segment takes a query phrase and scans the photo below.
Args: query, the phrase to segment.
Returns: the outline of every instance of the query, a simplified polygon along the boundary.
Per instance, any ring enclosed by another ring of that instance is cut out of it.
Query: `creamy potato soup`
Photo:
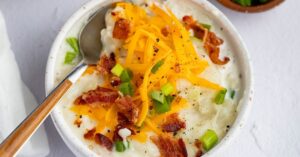
[[[195,7],[183,1],[150,1],[134,0],[133,3],[119,2],[105,14],[106,28],[100,31],[103,49],[97,65],[91,65],[63,97],[58,106],[65,120],[73,132],[86,146],[97,154],[104,156],[150,157],[201,156],[218,144],[228,131],[236,118],[238,103],[242,92],[239,71],[234,54],[222,31],[222,26],[218,25],[207,16],[203,10],[195,9]],[[84,26],[84,22],[71,30],[66,38],[66,42],[61,45],[60,54],[56,63],[56,77],[57,83],[64,78],[81,59],[77,40],[80,29]]]

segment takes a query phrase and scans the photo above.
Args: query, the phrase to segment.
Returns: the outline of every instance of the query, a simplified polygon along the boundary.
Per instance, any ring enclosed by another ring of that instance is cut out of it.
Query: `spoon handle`
[[[44,101],[44,102],[37,107],[16,129],[1,143],[0,148],[0,156],[3,157],[10,157],[15,155],[22,146],[30,137],[45,119],[51,111],[55,105],[69,88],[72,84],[72,83],[69,79],[65,79]]]
[[[31,114],[27,116],[27,117],[0,145],[0,157],[10,157],[15,156],[15,155],[20,149],[23,145],[31,136],[42,123],[46,118],[60,99],[71,86],[72,84],[76,82],[78,78],[82,75],[88,66],[82,61],[75,68],[46,98]]]

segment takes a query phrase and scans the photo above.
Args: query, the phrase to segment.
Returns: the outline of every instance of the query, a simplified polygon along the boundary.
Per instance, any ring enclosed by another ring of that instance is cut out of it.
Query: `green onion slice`
[[[165,84],[161,87],[161,89],[162,93],[167,96],[167,95],[171,94],[174,90],[174,88],[172,84],[171,83],[167,83]]]
[[[210,30],[212,26],[208,24],[202,23],[201,24],[202,26],[207,29]]]
[[[230,95],[231,99],[234,99],[235,95],[236,91],[235,93],[235,90],[232,90]]]
[[[251,6],[252,4],[252,0],[235,0],[233,1],[243,6]]]
[[[111,70],[112,73],[117,76],[120,77],[123,71],[124,71],[124,67],[123,69],[122,65],[118,64],[116,64]]]
[[[67,52],[65,56],[64,63],[67,64],[72,64],[74,59],[76,58],[77,54],[73,52]]]
[[[127,69],[123,70],[123,71],[120,76],[121,81],[123,82],[127,82],[131,80],[133,76],[133,74],[131,70]]]
[[[117,152],[123,152],[127,149],[126,148],[124,144],[123,141],[118,140],[118,141],[115,142],[115,147]]]
[[[165,102],[165,98],[164,94],[160,91],[152,91],[151,93],[151,97],[152,99],[157,101],[161,103],[164,103]]]
[[[206,151],[207,151],[214,147],[217,143],[218,141],[218,137],[216,133],[214,133],[216,132],[210,129],[208,129],[200,139],[201,143],[202,141],[203,147]]]
[[[151,71],[154,75],[160,67],[164,64],[164,60],[162,60],[158,61],[152,68]]]
[[[76,53],[77,55],[79,52],[79,44],[78,39],[74,37],[69,37],[71,38],[67,38],[66,41],[72,48]]]
[[[162,103],[155,100],[154,101],[154,108],[156,112],[160,114],[163,113],[164,113],[170,110],[170,106],[167,102],[166,100]]]
[[[215,103],[218,104],[223,104],[224,100],[225,100],[225,96],[227,92],[227,89],[224,89],[220,91],[219,92],[215,98]]]
[[[123,95],[128,95],[133,96],[134,92],[134,90],[132,84],[129,82],[123,82],[125,83],[121,83],[119,86],[119,90],[122,94],[123,92]]]

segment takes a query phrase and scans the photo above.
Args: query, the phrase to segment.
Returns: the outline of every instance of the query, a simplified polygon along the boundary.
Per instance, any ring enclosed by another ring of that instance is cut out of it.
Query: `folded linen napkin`
[[[4,19],[0,10],[0,142],[2,142],[27,115],[37,106],[37,102],[32,94],[23,82],[20,77],[19,69],[15,60],[14,55],[10,47],[10,44],[6,30]],[[31,138],[24,146],[21,150],[17,156],[24,157],[41,157],[46,156],[49,152],[48,140],[47,139],[44,127],[42,125]]]

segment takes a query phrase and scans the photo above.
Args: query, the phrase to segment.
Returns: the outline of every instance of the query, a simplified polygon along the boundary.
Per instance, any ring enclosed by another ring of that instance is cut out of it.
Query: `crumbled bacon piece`
[[[208,32],[208,35],[206,41],[207,39],[207,42],[215,46],[218,46],[224,43],[224,42],[221,38],[217,37],[215,33],[211,32]]]
[[[193,16],[184,16],[183,19],[182,19],[187,29],[193,29],[195,37],[196,37],[203,40],[205,43],[204,42],[204,47],[208,54],[211,60],[214,64],[223,65],[227,64],[230,60],[228,57],[225,57],[223,61],[219,59],[220,50],[219,46],[224,42],[221,38],[217,37],[215,33],[211,32],[206,29],[200,24],[191,17]]]
[[[183,17],[182,20],[187,28],[189,29],[190,27],[196,23],[192,17],[193,16],[187,16],[187,15]]]
[[[74,122],[74,126],[75,125],[79,128],[81,126],[82,120],[80,118],[76,118]]]
[[[179,63],[176,63],[174,69],[175,72],[178,73],[180,72],[180,67]]]
[[[133,123],[131,122],[130,122],[126,116],[122,113],[118,112],[118,118],[117,116],[118,124],[119,124],[123,126],[131,125]]]
[[[202,148],[202,144],[200,140],[196,139],[198,140],[195,140],[195,143],[194,143],[198,150],[195,156],[196,157],[201,157],[203,154]]]
[[[126,96],[125,97],[121,97],[116,100],[115,102],[119,110],[130,122],[135,123],[137,120],[139,112],[139,108],[140,104],[133,101],[132,98],[133,97]]]
[[[100,59],[97,64],[97,70],[101,73],[106,74],[110,74],[111,72],[111,70],[115,65],[116,64],[115,55],[114,53],[110,53],[109,57],[106,55],[101,56]]]
[[[166,26],[161,29],[161,33],[166,37],[170,34],[171,31],[169,26]]]
[[[124,128],[124,126],[123,126],[119,124],[119,125],[116,126],[114,131],[113,134],[113,139],[114,143],[116,141],[122,141],[123,140],[121,136],[118,134],[119,130]]]
[[[130,31],[130,21],[126,19],[121,18],[117,20],[114,26],[113,33],[113,37],[117,39],[124,40],[128,38]]]
[[[203,154],[202,150],[198,150],[196,153],[195,157],[201,157]]]
[[[100,145],[106,147],[107,150],[111,151],[113,147],[113,143],[112,142],[109,138],[102,134],[98,133],[95,135],[95,142]]]
[[[115,87],[121,84],[121,79],[118,77],[114,76],[111,78],[111,82],[110,83],[112,87]]]
[[[119,96],[119,95],[118,91],[112,89],[100,87],[98,87],[94,90],[91,90],[85,93],[84,93],[75,100],[74,104],[77,105],[89,105],[93,107],[97,106],[108,107],[112,105]]]
[[[227,64],[230,60],[230,58],[228,57],[224,57],[224,60],[223,61],[219,59],[220,49],[220,48],[209,43],[205,43],[204,46],[205,49],[209,55],[209,56],[211,60],[214,64],[223,65]]]
[[[178,113],[174,113],[170,115],[166,118],[166,120],[161,126],[161,127],[164,132],[172,132],[174,133],[180,130],[181,129],[187,128],[186,127],[186,126],[185,122],[180,119]]]
[[[172,138],[173,137],[167,136],[154,136],[156,137],[151,137],[151,140],[155,143],[158,148],[160,152],[160,156],[163,157],[186,157],[188,156],[185,144],[183,140],[181,139],[177,140]]]
[[[84,138],[90,140],[92,140],[94,137],[95,131],[96,133],[96,128],[92,128],[94,129],[89,130],[84,134]]]

